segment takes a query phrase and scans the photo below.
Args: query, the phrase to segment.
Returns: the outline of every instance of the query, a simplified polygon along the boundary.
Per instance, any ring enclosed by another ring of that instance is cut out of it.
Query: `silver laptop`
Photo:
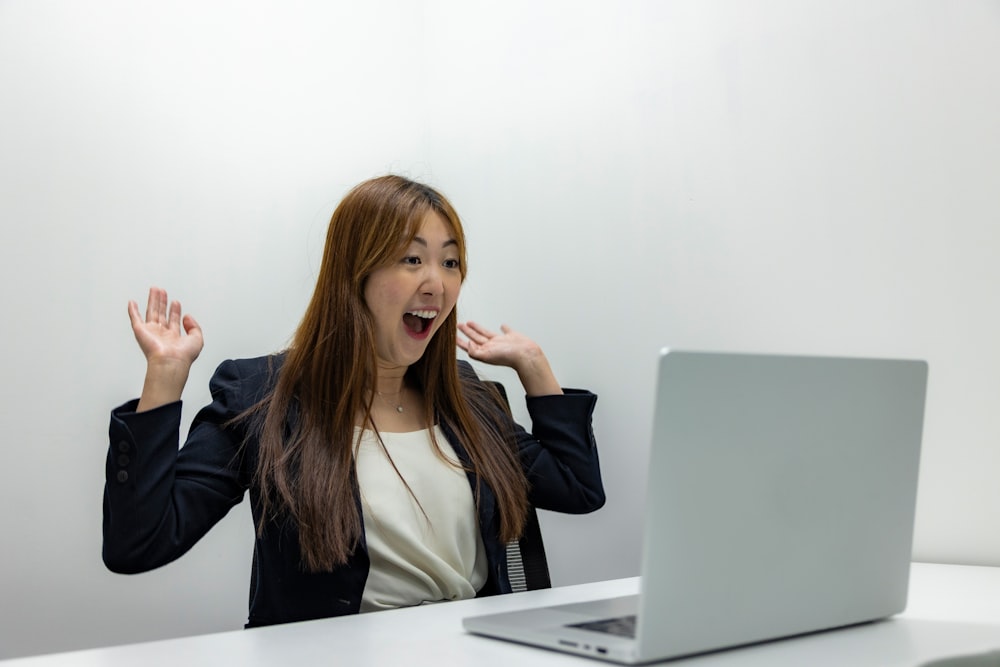
[[[622,663],[640,663],[700,653],[881,619],[904,610],[906,603],[928,367],[924,361],[715,353],[665,350],[660,355],[650,460],[639,595],[466,618],[463,622],[466,631]]]

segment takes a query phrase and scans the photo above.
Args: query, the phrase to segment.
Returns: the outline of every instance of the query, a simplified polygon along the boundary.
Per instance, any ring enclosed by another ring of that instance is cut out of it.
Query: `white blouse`
[[[355,457],[363,514],[365,535],[371,564],[360,610],[364,612],[439,601],[472,598],[485,581],[488,569],[470,485],[453,449],[439,427],[435,425],[435,438],[442,452],[454,465],[445,462],[435,453],[429,430],[404,433],[381,433],[384,451],[373,431],[364,429]]]

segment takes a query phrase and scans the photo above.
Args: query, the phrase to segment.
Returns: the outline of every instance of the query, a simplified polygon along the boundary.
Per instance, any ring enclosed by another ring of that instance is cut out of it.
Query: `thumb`
[[[133,328],[144,323],[138,311],[138,304],[133,300],[128,300],[128,313],[131,324]]]
[[[183,317],[182,322],[185,333],[190,336],[198,340],[200,344],[204,344],[204,338],[202,330],[196,319],[188,314]]]
[[[183,324],[185,332],[189,334],[196,332],[201,333],[201,327],[193,316],[187,313],[183,318]]]

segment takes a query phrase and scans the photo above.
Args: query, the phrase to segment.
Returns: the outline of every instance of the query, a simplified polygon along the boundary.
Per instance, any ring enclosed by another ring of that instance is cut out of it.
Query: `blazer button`
[[[127,453],[130,449],[130,444],[126,441],[120,441],[118,444],[118,450],[123,453]]]
[[[121,454],[117,460],[119,466],[124,467],[130,464],[130,458],[125,454]]]
[[[129,477],[128,472],[124,470],[120,470],[117,474],[117,480],[119,483],[123,483],[127,482]]]

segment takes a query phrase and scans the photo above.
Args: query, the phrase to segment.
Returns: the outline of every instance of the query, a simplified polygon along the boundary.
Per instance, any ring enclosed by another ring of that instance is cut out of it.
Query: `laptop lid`
[[[660,356],[647,496],[636,653],[645,659],[687,654],[878,619],[904,610],[906,602],[928,366],[923,361],[718,353],[663,350]]]
[[[923,361],[721,353],[662,350],[659,361],[646,499],[640,595],[464,618],[463,626],[472,632],[623,663],[641,663],[716,650],[879,619],[905,609],[928,367]],[[635,638],[617,630],[635,619]]]

